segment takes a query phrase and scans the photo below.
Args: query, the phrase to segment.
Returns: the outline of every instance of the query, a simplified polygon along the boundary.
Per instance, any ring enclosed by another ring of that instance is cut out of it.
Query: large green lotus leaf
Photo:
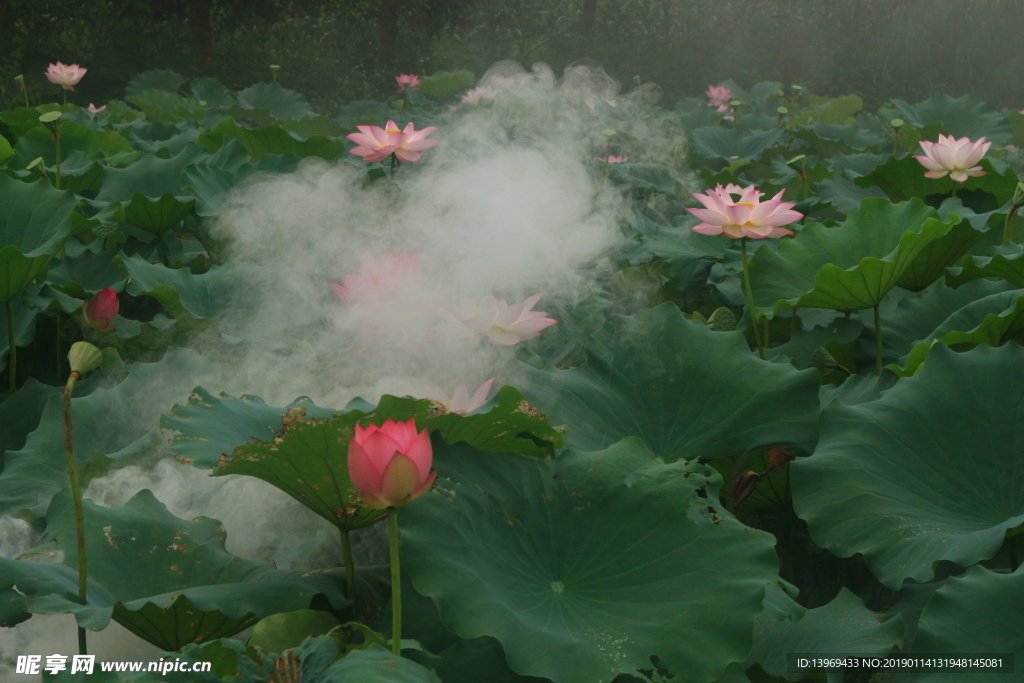
[[[158,300],[171,315],[179,316],[186,312],[197,318],[214,318],[239,305],[237,294],[245,282],[239,276],[245,267],[235,263],[213,267],[205,273],[196,275],[188,268],[169,268],[161,264],[150,263],[138,254],[130,256],[120,253],[115,259],[128,273],[131,279],[127,288],[128,294],[150,296]]]
[[[219,215],[223,210],[228,193],[234,188],[237,182],[236,174],[226,169],[204,163],[191,166],[185,170],[182,183],[191,189],[196,199],[196,213],[200,216],[206,217]]]
[[[924,176],[926,170],[911,154],[900,158],[894,157],[865,176],[855,179],[855,183],[864,188],[878,186],[894,201],[901,202],[915,197],[923,199],[933,195],[948,195],[954,190],[979,213],[999,208],[1011,199],[1018,181],[1015,173],[1011,169],[997,174],[989,161],[983,159],[981,164],[986,171],[985,175],[972,177],[963,183],[954,182],[948,176],[940,179],[931,179]],[[981,197],[972,197],[972,192],[993,195],[987,202]]]
[[[460,91],[468,88],[472,88],[476,80],[472,72],[465,70],[456,70],[451,72],[439,71],[423,78],[419,88],[422,93],[438,102],[442,102],[450,98]]]
[[[229,637],[269,615],[307,608],[321,600],[338,610],[347,606],[342,570],[317,571],[303,575],[298,572],[280,572],[270,563],[242,559],[225,551],[226,534],[221,522],[201,516],[189,522],[171,515],[149,490],[143,490],[121,507],[107,508],[84,500],[86,548],[90,581],[100,587],[83,606],[66,584],[36,583],[25,603],[26,610],[37,613],[73,612],[81,626],[95,630],[104,628],[111,617],[143,639],[165,650],[174,651],[192,642]],[[68,578],[78,579],[74,569],[78,562],[74,506],[69,488],[56,495],[48,511],[47,533],[64,553]],[[0,585],[21,587],[26,579],[13,570],[15,580],[0,578]],[[0,567],[0,574],[6,573],[10,565],[18,560],[7,560]]]
[[[210,363],[192,350],[170,349],[159,363],[134,363],[127,378],[115,387],[97,389],[85,396],[72,398],[71,405],[76,461],[88,468],[91,459],[100,454],[112,459],[125,458],[157,446],[161,441],[157,428],[159,417],[168,407],[153,395],[153,386],[160,386],[162,396],[186,395],[201,377],[207,376],[213,369]],[[0,513],[34,518],[42,513],[54,493],[67,485],[66,462],[63,434],[62,395],[54,394],[47,399],[38,426],[28,437],[22,449],[4,454],[4,471],[0,475]]]
[[[60,292],[83,299],[89,298],[106,286],[121,291],[128,277],[127,273],[114,262],[109,252],[103,250],[102,240],[97,240],[87,246],[81,244],[76,240],[72,240],[67,246],[64,259],[57,265],[50,268],[47,273],[47,284]]]
[[[609,175],[615,181],[629,185],[636,190],[656,192],[671,195],[675,194],[677,186],[683,184],[683,177],[672,169],[661,165],[642,163],[609,163],[608,167]]]
[[[966,306],[991,296],[1011,291],[1015,288],[1005,282],[987,281],[975,281],[955,289],[950,288],[941,282],[914,296],[909,296],[896,302],[886,301],[881,308],[883,335],[883,363],[894,363],[905,357],[918,342],[929,341],[935,338],[932,333],[948,319]],[[864,325],[871,333],[861,338],[863,355],[870,356],[875,354],[874,323],[870,316],[865,316]]]
[[[733,161],[749,161],[757,158],[767,149],[782,142],[786,136],[785,129],[779,128],[763,131],[745,131],[735,128],[727,128],[715,126],[710,126],[695,129],[690,133],[695,152],[710,159],[723,158]]]
[[[859,597],[844,587],[828,605],[808,610],[791,601],[789,612],[768,609],[756,620],[753,650],[749,661],[757,663],[769,674],[790,681],[802,680],[810,672],[806,669],[793,673],[788,672],[787,655],[791,653],[825,656],[841,653],[847,655],[883,655],[902,645],[904,630],[903,617],[899,615],[889,619],[868,609]],[[841,672],[829,670],[828,681],[843,681]],[[769,590],[780,594],[777,599],[782,600],[789,598],[779,588],[769,585]]]
[[[334,663],[318,677],[313,678],[311,683],[441,683],[440,679],[430,670],[408,659],[396,655],[376,644],[364,649],[353,652]]]
[[[62,120],[59,126],[61,158],[66,159],[75,152],[80,152],[92,159],[131,151],[131,143],[116,131],[98,131],[67,120]],[[20,137],[15,147],[16,157],[10,162],[14,168],[24,168],[38,158],[42,157],[47,167],[56,167],[56,148],[49,129],[40,123]]]
[[[0,136],[0,166],[6,165],[7,160],[14,155],[14,150],[6,138]]]
[[[899,109],[903,119],[914,126],[921,127],[931,124],[941,122],[946,130],[958,138],[965,136],[975,141],[982,137],[986,137],[998,147],[1010,142],[1012,138],[1012,127],[1009,121],[990,104],[967,95],[957,98],[944,94],[937,94],[913,106],[902,100],[896,99],[891,102]]]
[[[766,583],[778,577],[774,539],[711,507],[722,479],[711,468],[693,461],[661,465],[639,439],[629,438],[601,452],[568,451],[555,460],[536,460],[501,454],[486,457],[467,446],[436,449],[439,471],[452,477],[398,515],[403,537],[403,563],[418,591],[434,600],[445,625],[463,639],[491,635],[503,644],[510,668],[519,674],[546,677],[561,683],[595,683],[650,668],[652,655],[681,681],[706,683],[719,677],[731,662],[742,661],[750,651],[753,620],[761,611]]]
[[[842,171],[837,170],[834,178],[823,180],[815,189],[815,193],[824,201],[830,202],[831,207],[842,214],[846,214],[858,208],[862,201],[870,197],[885,197],[884,193],[878,188],[874,187],[867,189],[862,189],[844,175]]]
[[[0,174],[0,245],[4,245],[0,250],[0,302],[8,301],[32,281],[40,278],[70,233],[70,215],[76,204],[73,193],[56,190],[43,179],[27,184]]]
[[[136,195],[141,194],[151,199],[158,199],[168,194],[175,195],[184,201],[190,198],[190,193],[182,188],[182,171],[188,166],[208,157],[207,153],[197,145],[189,145],[173,158],[165,159],[150,155],[145,156],[136,162],[123,168],[109,167],[103,170],[103,188],[98,198],[102,200],[116,199],[122,202],[131,201]]]
[[[945,274],[947,267],[957,262],[975,244],[983,237],[984,231],[976,229],[967,218],[958,223],[944,236],[926,245],[917,256],[903,272],[897,282],[897,286],[915,292],[922,291]]]
[[[995,680],[1019,681],[1023,678],[1020,666],[1024,653],[1024,632],[1021,628],[1021,615],[1024,611],[1024,571],[1019,570],[1012,574],[997,574],[981,566],[973,568],[963,576],[948,579],[926,605],[920,620],[913,652],[955,657],[966,654],[997,653],[1014,655],[1015,674],[1011,676],[989,672],[971,673],[960,671],[926,672],[917,674],[916,681],[923,683],[988,683]]]
[[[200,388],[185,407],[176,406],[162,426],[180,431],[170,444],[181,460],[199,467],[216,467],[215,475],[242,474],[257,477],[281,489],[335,525],[344,528],[359,528],[381,517],[381,512],[361,508],[346,469],[348,445],[354,435],[356,425],[415,419],[418,427],[437,431],[440,437],[450,442],[464,441],[489,452],[517,452],[538,457],[548,454],[561,444],[561,435],[549,426],[545,417],[527,403],[515,388],[505,386],[487,410],[466,416],[451,413],[432,401],[383,396],[379,405],[338,413],[298,401],[286,409],[268,407],[261,400],[245,397],[241,400],[226,397],[216,399]]]
[[[527,380],[523,393],[555,421],[568,425],[567,445],[577,448],[601,449],[627,436],[638,436],[664,460],[722,457],[775,444],[789,444],[810,452],[816,439],[818,373],[814,371],[799,372],[787,365],[766,363],[753,357],[741,332],[713,332],[701,323],[686,320],[672,303],[627,316],[613,316],[587,341],[587,364],[567,370],[522,368]]]
[[[284,408],[267,406],[261,398],[253,396],[235,398],[222,394],[217,398],[201,387],[197,387],[186,405],[177,405],[161,421],[162,428],[176,431],[169,444],[179,461],[202,468],[216,468],[222,456],[227,457],[242,445],[272,441],[281,429],[285,418],[299,414],[295,409],[301,409],[301,417],[306,420],[356,415],[360,422],[416,419],[418,427],[437,431],[442,438],[451,443],[463,441],[488,452],[508,452],[534,456],[548,455],[562,446],[562,434],[550,426],[546,417],[528,404],[516,388],[504,386],[496,397],[470,415],[450,413],[441,405],[427,400],[383,396],[377,408],[358,399],[343,411],[319,407],[303,396]],[[348,451],[342,449],[342,460]]]
[[[139,73],[129,80],[125,87],[126,96],[136,95],[148,90],[163,90],[175,93],[184,84],[185,78],[177,72],[169,69],[157,69]]]
[[[685,228],[663,228],[652,234],[641,237],[643,249],[666,261],[671,275],[681,289],[688,290],[696,289],[703,292],[711,268],[715,262],[721,260],[725,249],[729,246],[730,241],[728,237],[703,235]]]
[[[834,229],[816,223],[804,227],[797,238],[783,240],[775,251],[765,246],[760,247],[749,264],[749,273],[755,301],[761,312],[770,317],[793,307],[823,308],[848,311],[872,308],[880,303],[926,246],[946,235],[959,220],[954,214],[947,223],[940,220],[936,211],[917,199],[895,205],[879,198],[868,198],[851,212],[844,223]]]
[[[222,121],[210,132],[200,137],[199,142],[209,151],[214,152],[226,139],[234,139],[241,143],[254,161],[266,155],[291,153],[303,158],[310,156],[317,156],[332,161],[347,152],[343,141],[314,136],[306,140],[299,140],[283,127],[276,123],[262,128],[250,129],[239,126],[233,119],[229,118]]]
[[[1019,335],[1024,328],[1024,289],[990,295],[969,304],[951,316],[914,346],[906,358],[903,368],[892,364],[888,368],[900,376],[910,376],[916,373],[923,364],[930,349],[937,342],[962,352],[979,344],[998,346]]]
[[[795,512],[807,522],[813,540],[841,558],[861,552],[871,571],[887,586],[897,590],[905,579],[931,580],[935,563],[944,559],[966,567],[996,555],[1008,530],[1024,522],[1024,381],[1024,348],[1010,344],[996,348],[981,346],[960,355],[941,345],[932,350],[924,367],[915,377],[903,379],[872,401],[851,407],[834,400],[822,413],[820,442],[813,456],[792,462],[791,471]]]
[[[238,103],[245,109],[267,109],[273,117],[279,120],[294,119],[300,119],[313,116],[315,112],[304,96],[299,92],[287,89],[275,82],[269,83],[258,83],[237,93]]]
[[[28,302],[25,296],[16,294],[12,299],[11,304],[14,316],[15,345],[20,348],[29,345],[35,336],[35,323],[39,310]],[[6,369],[8,363],[10,347],[9,326],[8,318],[5,312],[0,309],[0,370]]]
[[[171,194],[166,194],[156,199],[151,199],[141,194],[135,194],[125,209],[124,222],[144,230],[158,235],[179,225],[182,220],[191,213],[195,205],[194,199],[182,200]]]
[[[979,256],[969,255],[964,257],[959,267],[949,269],[946,276],[946,283],[953,287],[959,287],[963,284],[977,279],[997,277],[1002,278],[1017,287],[1024,288],[1024,246],[1012,243],[1008,243],[998,247],[993,251],[991,256]]]

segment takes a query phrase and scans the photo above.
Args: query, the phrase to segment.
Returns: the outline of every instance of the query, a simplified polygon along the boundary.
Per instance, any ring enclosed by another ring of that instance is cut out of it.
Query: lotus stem
[[[355,594],[354,588],[355,584],[355,569],[354,558],[349,530],[342,528],[340,531],[345,567],[346,579],[346,596],[353,605],[354,610]]]
[[[15,321],[13,303],[13,299],[6,300],[6,307],[8,328],[9,348],[8,366],[9,376],[9,392],[13,395],[17,388],[17,359],[16,342]]]
[[[770,325],[769,321],[767,317],[763,318],[763,323],[764,331],[763,340],[765,348],[768,348],[770,345]]]
[[[87,592],[87,569],[85,539],[84,515],[81,490],[74,453],[71,410],[71,398],[76,383],[80,376],[78,372],[72,371],[67,381],[63,396],[64,438],[68,472],[70,480],[74,504],[76,527],[79,582],[79,596],[81,603],[85,604]],[[79,651],[83,655],[87,654],[86,631],[79,625],[78,630]]]
[[[1019,207],[1011,205],[1010,211],[1008,213],[1004,223],[1003,239],[1003,243],[1014,241],[1014,223]]]
[[[956,198],[957,196],[957,189],[955,185],[952,187],[951,196],[952,198]]]
[[[28,109],[30,108],[29,103],[29,99],[27,93],[27,87],[22,82],[21,87],[24,95],[26,107]]]
[[[1009,536],[1010,567],[1011,573],[1015,573],[1020,566],[1017,545],[1017,535]]]
[[[63,93],[63,104],[66,105],[67,105],[67,90],[64,90]]]
[[[880,376],[883,365],[883,343],[880,312],[878,304],[874,306],[875,331],[876,337],[876,376]]]
[[[400,563],[399,542],[398,513],[397,509],[392,508],[388,514],[391,573],[392,603],[392,652],[396,655],[401,656],[401,627],[402,609]]]
[[[61,159],[60,140],[59,131],[54,131],[52,135],[55,143],[56,157],[56,162],[55,179],[54,183],[55,189],[60,190],[61,170]]]
[[[764,361],[765,357],[764,351],[758,329],[757,324],[753,295],[748,273],[746,244],[748,238],[745,237],[741,238],[742,272],[746,302],[749,316],[760,358]]]

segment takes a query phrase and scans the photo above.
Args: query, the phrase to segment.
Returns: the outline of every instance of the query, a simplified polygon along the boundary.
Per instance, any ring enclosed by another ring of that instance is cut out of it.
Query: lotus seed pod
[[[95,346],[87,342],[80,341],[73,344],[70,349],[68,356],[69,363],[72,371],[80,375],[84,375],[94,369],[98,368],[103,363],[103,356],[101,351]]]
[[[708,320],[708,327],[714,331],[724,331],[722,332],[734,331],[737,327],[737,320],[735,314],[729,308],[721,307],[714,311]]]
[[[818,347],[812,354],[810,361],[810,366],[815,368],[823,375],[827,374],[837,368],[838,364],[834,357],[823,347]]]
[[[92,233],[99,238],[106,238],[111,236],[117,232],[119,228],[117,223],[103,223],[92,228]]]

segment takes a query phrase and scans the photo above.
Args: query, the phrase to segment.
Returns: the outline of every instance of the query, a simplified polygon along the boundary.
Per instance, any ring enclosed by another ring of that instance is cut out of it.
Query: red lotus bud
[[[83,303],[82,310],[83,319],[86,324],[100,332],[112,331],[115,327],[111,323],[118,313],[119,305],[117,294],[113,289],[106,287],[91,299]]]

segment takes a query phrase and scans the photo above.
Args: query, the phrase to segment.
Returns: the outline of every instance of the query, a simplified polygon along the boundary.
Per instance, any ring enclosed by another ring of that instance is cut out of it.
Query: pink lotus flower
[[[610,155],[608,156],[599,158],[599,161],[610,163],[621,163],[628,162],[628,157],[624,156],[618,156]]]
[[[468,104],[474,106],[478,105],[482,99],[493,99],[496,95],[495,89],[487,86],[483,86],[469,90],[462,96],[461,100],[463,104]]]
[[[763,194],[753,186],[742,189],[730,183],[725,189],[721,185],[705,194],[693,194],[706,208],[687,210],[703,221],[692,229],[701,234],[716,235],[725,234],[733,238],[749,237],[754,238],[780,237],[793,234],[791,230],[781,227],[803,218],[803,214],[791,210],[795,204],[781,201],[784,189],[770,200],[762,202],[760,198]],[[734,201],[732,193],[740,194],[739,199]]]
[[[85,324],[101,332],[112,331],[116,326],[110,324],[119,312],[119,302],[116,292],[109,287],[105,287],[90,300],[83,302],[82,313]]]
[[[405,92],[406,90],[418,88],[422,81],[417,75],[409,74],[400,74],[394,78],[400,87],[396,92]]]
[[[56,64],[49,64],[48,68],[45,74],[48,80],[54,84],[61,85],[63,89],[74,91],[73,86],[79,83],[88,70],[79,66],[78,64],[69,65],[65,65],[58,61]]]
[[[496,378],[492,378],[482,383],[470,398],[465,383],[460,383],[455,389],[451,399],[442,391],[438,390],[439,401],[447,406],[449,411],[453,413],[467,414],[484,405],[487,401],[490,390]]]
[[[719,112],[726,111],[731,100],[731,89],[724,86],[711,86],[705,91],[705,95],[709,98],[708,105],[717,107]]]
[[[926,155],[913,157],[929,170],[925,173],[926,177],[936,179],[949,175],[954,182],[965,182],[967,178],[986,174],[978,163],[993,144],[984,137],[973,143],[966,136],[954,141],[953,137],[940,134],[938,142],[923,141],[919,143]]]
[[[387,252],[379,261],[366,255],[360,259],[361,271],[359,275],[348,274],[343,276],[344,285],[330,282],[336,294],[343,304],[350,307],[379,304],[383,301],[394,300],[406,292],[419,287],[421,274],[418,254],[394,254]]]
[[[95,114],[103,111],[106,109],[106,105],[101,106],[97,108],[93,103],[90,103],[87,109],[88,112]]]
[[[437,476],[437,472],[431,472],[432,460],[432,448],[427,429],[417,433],[415,420],[397,423],[389,419],[382,426],[370,425],[365,428],[357,425],[348,450],[348,469],[351,482],[360,496],[365,507],[376,510],[402,506],[423,495],[429,490]]]
[[[438,140],[425,140],[427,136],[436,131],[437,127],[429,127],[416,132],[413,122],[408,123],[403,131],[393,121],[389,120],[385,128],[374,126],[357,126],[359,132],[350,134],[346,137],[359,144],[349,152],[362,157],[369,162],[382,161],[393,154],[402,161],[416,162],[420,157],[421,152],[438,144]]]
[[[477,306],[462,310],[456,317],[462,323],[477,334],[488,337],[493,343],[512,347],[522,341],[538,336],[542,330],[558,322],[548,317],[546,312],[531,310],[543,295],[538,294],[529,297],[524,303],[509,305],[503,300],[488,296],[481,299]]]

